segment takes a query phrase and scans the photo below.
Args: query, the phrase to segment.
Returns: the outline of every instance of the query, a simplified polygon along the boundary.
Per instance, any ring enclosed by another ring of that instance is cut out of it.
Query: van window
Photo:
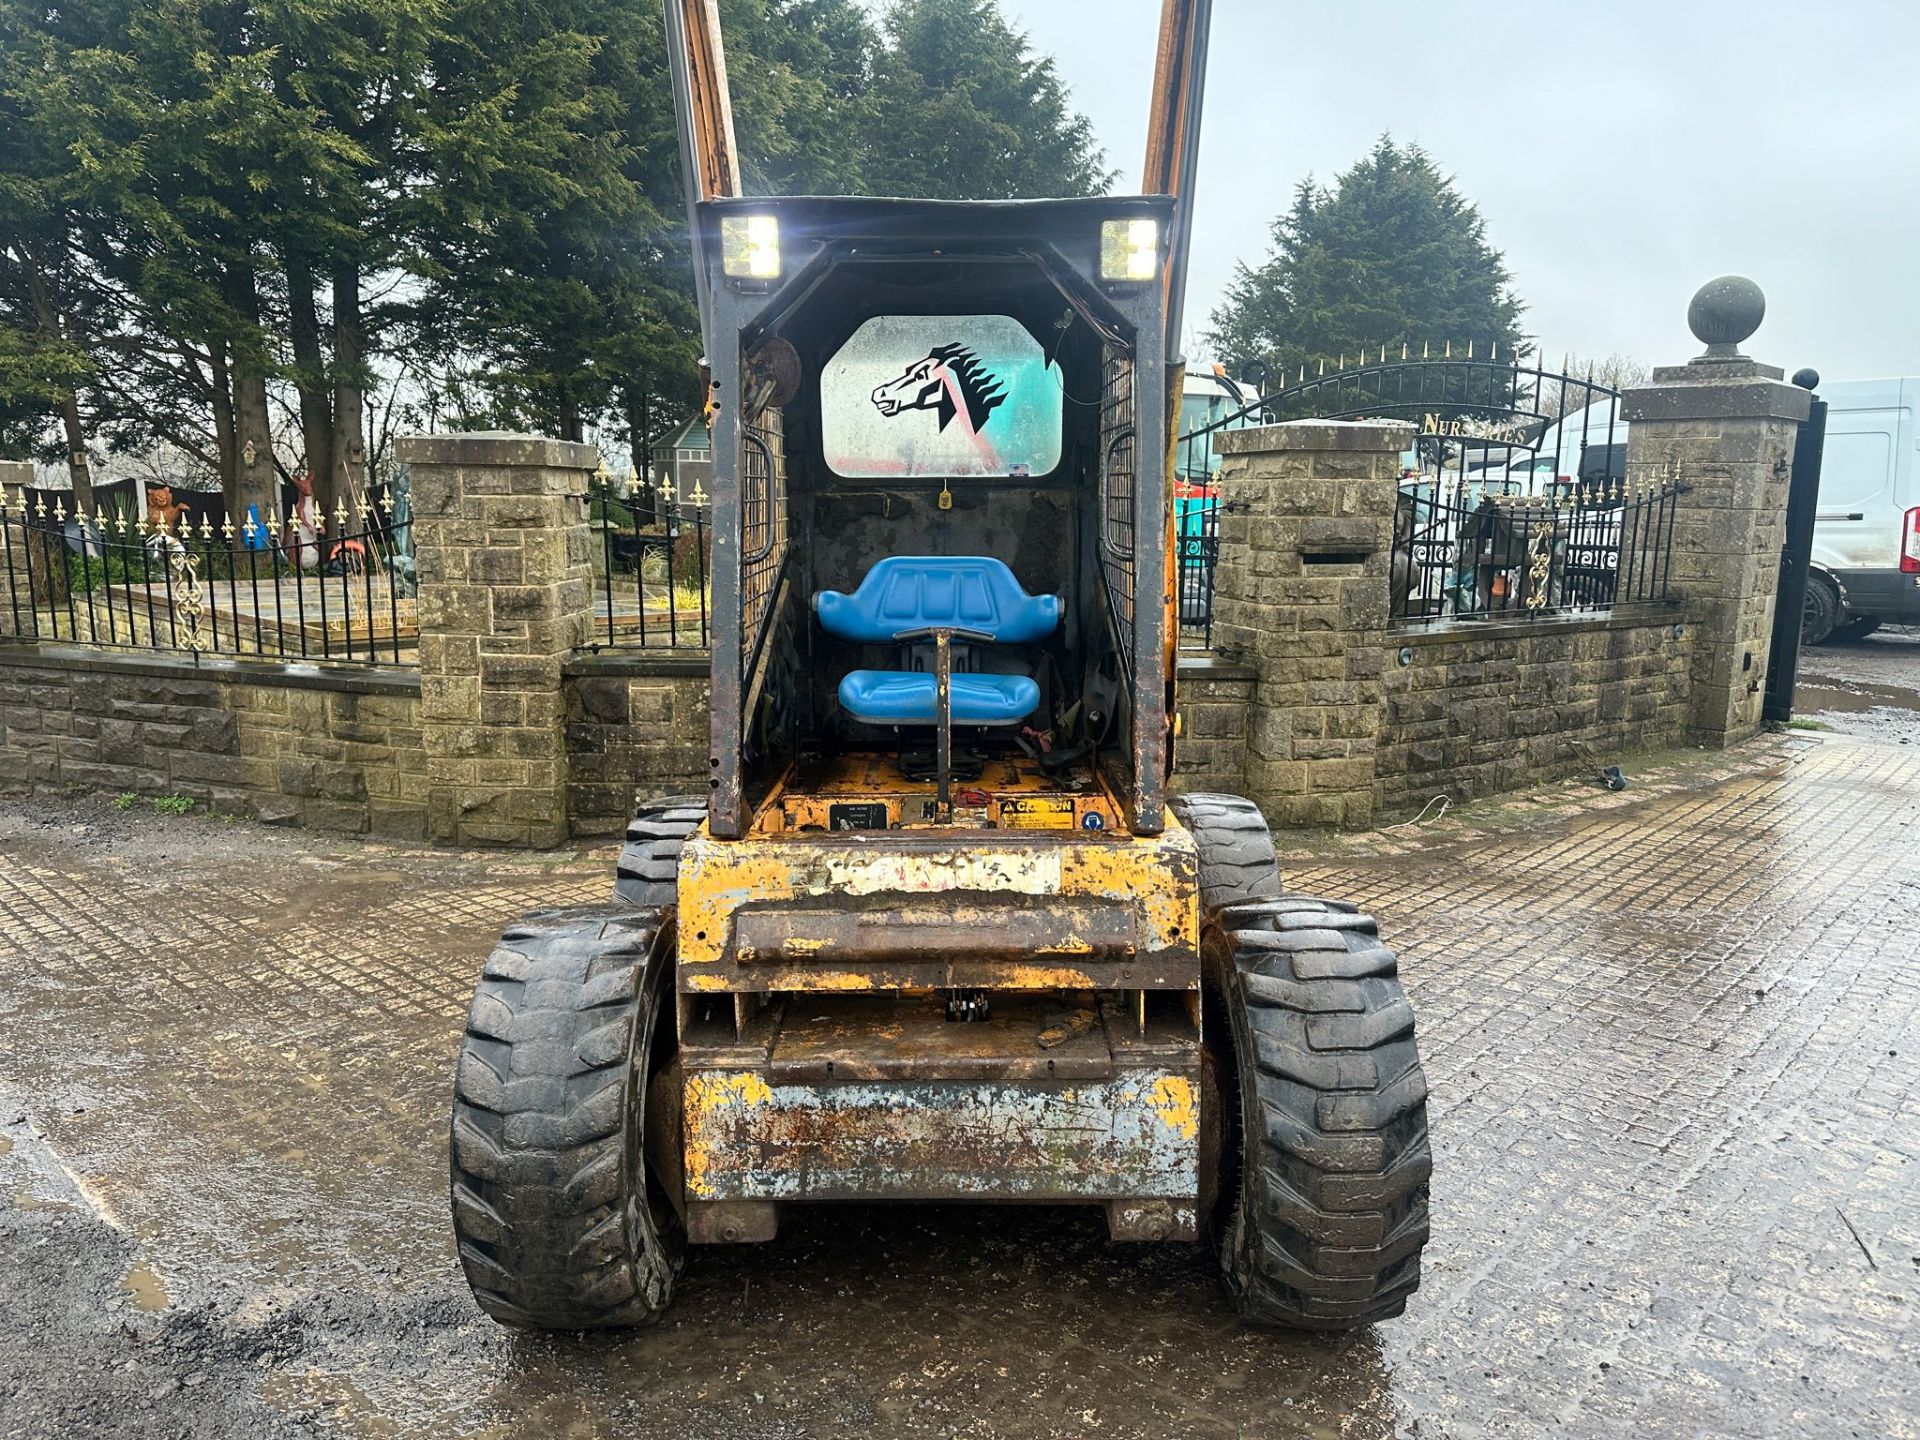
[[[1850,429],[1826,433],[1819,490],[1819,504],[1823,511],[1859,511],[1884,496],[1889,487],[1894,438],[1887,431]]]

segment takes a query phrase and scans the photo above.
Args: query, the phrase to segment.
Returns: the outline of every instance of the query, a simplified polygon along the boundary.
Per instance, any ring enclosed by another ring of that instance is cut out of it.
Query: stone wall
[[[571,833],[584,837],[622,834],[637,800],[705,792],[708,773],[710,683],[706,657],[630,653],[579,657],[568,663],[565,674],[565,738],[570,759],[567,810]]]
[[[413,529],[417,555],[423,736],[429,777],[429,827],[432,838],[451,842],[551,847],[567,839],[568,759],[564,729],[562,667],[591,634],[591,556],[584,495],[600,456],[592,446],[521,435],[484,434],[401,437],[395,454],[411,467]]]
[[[1687,734],[1693,630],[1670,615],[1405,632],[1383,678],[1384,705],[1375,763],[1381,809],[1391,814],[1417,808],[1439,794],[1461,801],[1517,788],[1546,778],[1623,761],[1635,751],[1681,745]]]
[[[1180,731],[1175,743],[1176,766],[1172,787],[1175,793],[1222,792],[1238,793],[1244,786],[1248,752],[1247,738],[1248,718],[1257,672],[1253,667],[1206,657],[1182,657],[1178,672],[1177,696]]]
[[[118,654],[76,647],[10,646],[0,650],[0,789],[16,792],[69,788],[188,798],[215,811],[338,831],[416,838],[426,835],[427,763],[421,740],[419,682],[412,674],[204,660]]]
[[[1256,676],[1247,720],[1244,783],[1221,787],[1251,795],[1278,825],[1360,825],[1371,819],[1377,804],[1374,769],[1388,613],[1388,574],[1401,452],[1413,442],[1413,426],[1400,422],[1298,421],[1222,434],[1224,512],[1220,524],[1221,559],[1216,568],[1213,635],[1220,650],[1250,666]]]
[[[1702,358],[1686,365],[1656,369],[1652,384],[1627,392],[1624,413],[1631,422],[1629,464],[1682,477],[1689,489],[1676,514],[1671,574],[1707,642],[1695,648],[1688,733],[1696,743],[1719,748],[1753,734],[1760,726],[1794,443],[1811,404],[1808,391],[1783,382],[1781,370],[1742,358]]]
[[[1389,624],[1388,575],[1400,453],[1411,443],[1412,427],[1394,422],[1300,421],[1228,432],[1220,437],[1222,510],[1213,631],[1218,652],[1252,671],[1246,711],[1236,719],[1227,690],[1182,709],[1199,742],[1184,751],[1175,787],[1233,789],[1256,800],[1275,824],[1353,826],[1414,808],[1440,793],[1464,800],[1680,743],[1725,748],[1759,728],[1791,454],[1808,395],[1717,341],[1698,361],[1655,371],[1653,383],[1628,393],[1628,475],[1643,485],[1673,484],[1671,545],[1659,601],[1566,620]]]

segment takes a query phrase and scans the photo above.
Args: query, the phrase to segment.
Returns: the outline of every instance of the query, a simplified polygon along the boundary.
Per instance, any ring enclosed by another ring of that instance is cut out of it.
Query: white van
[[[1476,442],[1467,442],[1467,479],[1496,487],[1507,494],[1544,495],[1569,492],[1577,482],[1590,486],[1605,476],[1618,480],[1624,476],[1628,424],[1621,416],[1621,402],[1603,401],[1573,412],[1543,427],[1535,441],[1505,445],[1487,442],[1479,444],[1480,457],[1472,453]]]
[[[1920,624],[1920,455],[1920,377],[1827,382],[1817,392],[1829,405],[1813,549],[1805,639],[1813,644],[1829,637],[1856,639],[1882,624]]]

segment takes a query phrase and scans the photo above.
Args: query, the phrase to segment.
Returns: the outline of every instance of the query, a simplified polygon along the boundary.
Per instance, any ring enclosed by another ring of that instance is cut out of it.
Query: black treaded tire
[[[1825,643],[1842,619],[1842,606],[1840,597],[1833,585],[1816,574],[1807,579],[1802,620],[1801,642],[1803,646],[1817,646]]]
[[[1277,897],[1283,892],[1270,833],[1262,812],[1248,799],[1228,794],[1194,793],[1173,798],[1170,805],[1176,817],[1195,837],[1199,853],[1202,914],[1212,914],[1227,905]]]
[[[510,926],[486,963],[472,1002],[458,1060],[451,1128],[451,1205],[459,1256],[476,1301],[493,1319],[512,1325],[573,1330],[646,1324],[665,1310],[682,1259],[682,1236],[663,1195],[647,1181],[642,1134],[645,1084],[670,1036],[671,920],[656,911],[611,906],[535,913]]]
[[[1880,617],[1871,615],[1853,618],[1835,626],[1828,636],[1826,644],[1852,644],[1863,640],[1879,630],[1883,623]]]
[[[1221,1086],[1239,1101],[1226,1144],[1216,1228],[1222,1273],[1244,1320],[1305,1330],[1349,1330],[1399,1315],[1420,1280],[1420,1252],[1428,1237],[1428,1184],[1431,1162],[1425,1102],[1427,1087],[1415,1044],[1413,1015],[1398,980],[1396,956],[1378,940],[1375,922],[1348,906],[1303,896],[1231,906],[1214,916],[1202,939],[1211,1012],[1233,1035],[1231,1072]]]
[[[666,799],[643,805],[630,823],[616,869],[615,898],[625,904],[664,908],[676,904],[678,867],[683,844],[706,817],[707,801],[698,795]]]

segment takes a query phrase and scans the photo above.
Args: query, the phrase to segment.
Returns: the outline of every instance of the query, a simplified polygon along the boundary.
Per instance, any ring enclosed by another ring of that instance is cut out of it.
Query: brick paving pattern
[[[444,1224],[444,1112],[454,1031],[485,944],[520,909],[601,898],[607,855],[544,863],[334,842],[203,822],[84,820],[88,833],[19,810],[0,818],[0,1132],[0,1202],[21,1216],[77,1192],[133,1236],[170,1297],[159,1323],[195,1307],[232,1333],[290,1336],[244,1398],[316,1435],[1460,1435],[1920,1435],[1920,1025],[1920,759],[1911,748],[1841,739],[1806,743],[1780,772],[1573,817],[1519,833],[1462,833],[1377,858],[1345,853],[1291,869],[1293,886],[1365,902],[1402,952],[1433,1090],[1434,1230],[1424,1285],[1402,1321],[1345,1339],[1254,1335],[1236,1326],[1200,1254],[1109,1245],[1098,1217],[1066,1211],[856,1208],[797,1216],[773,1245],[698,1253],[670,1319],[643,1335],[586,1342],[514,1335],[481,1322],[460,1291]],[[24,1166],[39,1146],[65,1175]]]

